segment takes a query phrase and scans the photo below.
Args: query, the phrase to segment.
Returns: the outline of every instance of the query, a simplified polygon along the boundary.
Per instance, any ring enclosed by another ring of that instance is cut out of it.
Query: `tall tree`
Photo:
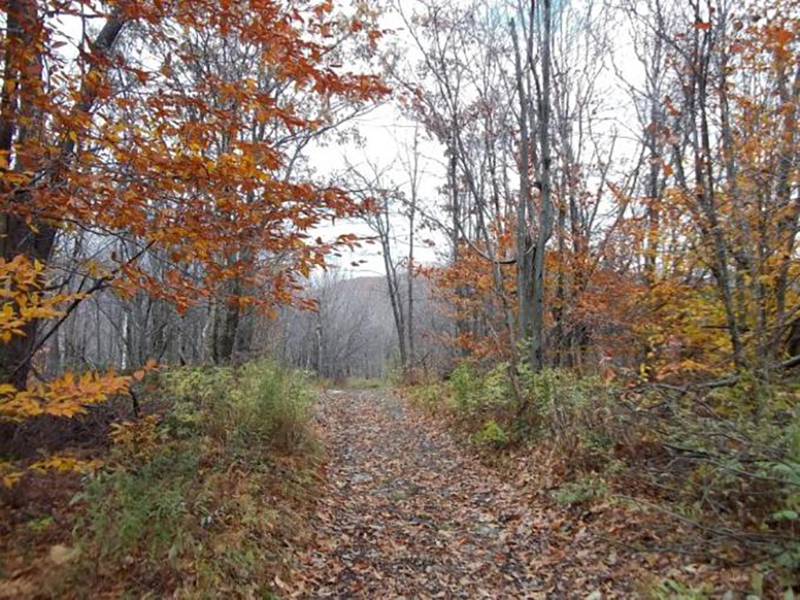
[[[300,279],[321,263],[334,245],[310,243],[306,231],[325,220],[358,213],[362,208],[340,190],[316,185],[308,178],[286,177],[295,158],[286,141],[336,124],[327,107],[339,102],[362,107],[388,91],[375,76],[346,71],[338,65],[338,48],[345,39],[361,45],[367,53],[380,35],[363,10],[346,19],[333,14],[333,3],[304,8],[289,3],[184,1],[167,3],[138,0],[89,6],[79,1],[45,7],[36,0],[7,2],[0,149],[2,160],[2,280],[6,286],[0,371],[8,407],[26,390],[33,357],[65,320],[57,308],[70,315],[88,296],[110,288],[125,299],[141,291],[173,304],[180,312],[219,293],[228,307],[258,306],[265,309],[289,301]],[[74,293],[51,297],[44,286],[59,238],[66,240],[77,231],[124,240],[120,251],[67,267],[81,280]],[[65,20],[105,23],[93,38],[77,36],[60,25]],[[233,57],[237,51],[247,55],[232,68],[207,69],[211,55]],[[157,280],[147,268],[154,261],[164,263],[163,278]],[[303,104],[277,92],[289,88],[303,92]],[[116,51],[126,35],[138,52]],[[220,348],[229,355],[232,336],[226,331]],[[46,410],[46,399],[33,394],[33,403]]]

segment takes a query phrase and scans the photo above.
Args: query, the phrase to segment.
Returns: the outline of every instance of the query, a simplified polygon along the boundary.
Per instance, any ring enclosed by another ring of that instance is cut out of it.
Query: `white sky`
[[[371,170],[366,160],[381,167],[395,162],[391,177],[400,187],[407,186],[408,176],[399,160],[408,153],[413,141],[415,122],[403,115],[394,103],[389,102],[355,122],[365,140],[365,147],[331,145],[311,151],[311,164],[327,166],[327,171],[332,172],[344,169],[347,163],[363,167],[368,174]],[[643,73],[642,67],[631,50],[632,42],[627,22],[620,22],[613,40],[614,48],[598,86],[607,90],[610,120],[595,127],[604,130],[609,139],[614,130],[618,136],[613,161],[621,165],[637,151],[638,143],[631,137],[637,131],[636,116],[631,111],[630,96],[617,76],[615,67],[630,84],[642,81]],[[445,184],[444,147],[426,138],[424,130],[420,127],[420,198],[427,209],[440,202],[438,188]],[[377,244],[344,254],[337,262],[351,277],[384,274],[383,260]],[[381,41],[387,47],[396,44],[403,48],[403,54],[409,63],[420,58],[419,51],[411,39],[400,16],[395,12],[390,11],[384,15],[382,26],[393,31],[392,35]],[[438,247],[432,248],[416,244],[415,261],[419,264],[432,264],[447,251],[445,237],[428,230],[417,234],[418,239],[432,239]],[[331,236],[346,233],[369,235],[369,228],[362,223],[341,223],[332,228],[328,227],[318,230],[322,236]],[[404,217],[397,217],[394,223],[396,230],[396,255],[407,252],[408,230]],[[399,0],[404,12],[410,16],[419,4],[416,0]],[[569,0],[574,4],[598,2],[600,0]],[[351,262],[366,261],[361,267],[351,267]]]
[[[362,171],[369,179],[373,165],[380,170],[388,168],[382,181],[384,186],[400,188],[410,196],[409,175],[403,165],[413,145],[415,123],[401,114],[393,102],[388,102],[354,122],[364,140],[363,148],[352,144],[341,146],[332,145],[310,151],[310,164],[326,165],[325,171],[331,173],[344,171],[348,164]],[[442,165],[443,149],[436,143],[426,139],[424,130],[420,127],[418,146],[420,155],[418,168],[419,193],[422,204],[429,207],[437,200],[439,187],[444,183],[445,171]],[[340,265],[352,277],[384,274],[384,266],[379,244],[365,244],[354,252],[344,252],[342,258],[331,261]],[[415,249],[415,262],[426,264],[436,262],[438,253],[446,252],[445,241],[442,235],[427,230],[416,234]],[[322,236],[333,236],[345,233],[353,233],[363,236],[375,236],[364,222],[348,221],[320,229]],[[397,214],[392,222],[395,233],[395,259],[407,255],[409,236],[407,220],[404,216]],[[422,242],[431,238],[437,243],[438,249],[429,247]],[[364,261],[362,265],[354,268],[350,263]]]
[[[445,183],[447,169],[443,166],[444,148],[428,138],[423,128],[403,114],[392,99],[348,125],[357,127],[364,142],[361,148],[353,144],[318,147],[309,152],[311,165],[326,165],[321,174],[343,172],[348,164],[359,169],[369,178],[375,166],[379,171],[389,167],[382,182],[384,186],[391,181],[410,197],[409,174],[402,162],[408,163],[416,130],[418,137],[419,160],[418,164],[419,196],[421,204],[429,208],[438,203],[439,188]],[[332,257],[331,262],[347,273],[349,277],[384,275],[385,271],[380,245],[376,244],[364,244],[354,252],[344,251],[341,258]],[[400,45],[406,58],[420,54],[405,30],[405,25],[399,14],[390,8],[380,16],[380,27],[391,32],[378,42],[386,50],[395,45]],[[417,264],[434,264],[447,250],[444,234],[427,230],[416,234],[414,257]],[[406,218],[398,214],[393,221],[395,244],[394,257],[396,262],[408,253],[409,230]],[[350,221],[319,229],[319,235],[331,237],[345,233],[354,233],[361,236],[375,236],[364,222]],[[415,0],[400,0],[404,11],[410,12],[417,3]],[[437,247],[427,246],[422,240],[432,240]],[[363,261],[358,267],[351,265]]]

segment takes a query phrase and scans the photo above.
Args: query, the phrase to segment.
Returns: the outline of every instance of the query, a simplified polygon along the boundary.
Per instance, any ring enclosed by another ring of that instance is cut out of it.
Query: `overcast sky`
[[[382,170],[387,168],[384,185],[392,181],[397,187],[407,190],[409,177],[402,161],[407,161],[417,127],[414,121],[404,116],[394,102],[389,101],[346,126],[358,128],[363,141],[363,146],[354,144],[340,145],[331,143],[313,148],[309,151],[309,162],[322,177],[344,171],[349,164],[371,174],[372,165]],[[445,183],[444,148],[428,138],[423,129],[419,128],[419,147],[420,196],[424,205],[429,208],[438,203],[439,189]],[[351,276],[384,274],[383,260],[378,245],[365,245],[361,248],[333,260]],[[391,31],[381,42],[386,50],[395,44],[402,48],[402,54],[410,63],[420,54],[406,31],[402,18],[391,9],[382,16],[381,27]],[[414,254],[418,263],[433,263],[447,252],[445,237],[428,230],[417,234],[418,240]],[[616,37],[615,62],[630,80],[641,79],[640,67],[625,46],[631,42],[623,30]],[[370,235],[370,229],[362,222],[342,222],[313,231],[314,236],[320,235],[329,239],[343,233],[354,233],[366,237]],[[396,233],[396,252],[398,257],[407,252],[408,230],[405,219],[399,215],[394,222]],[[80,21],[74,17],[64,17],[62,33],[76,42],[81,36]],[[400,0],[404,12],[410,16],[418,2],[416,0]],[[422,240],[432,240],[437,247],[426,246]],[[607,76],[610,81],[616,79],[610,68]],[[360,267],[352,267],[351,263],[365,261]],[[572,0],[573,4],[598,0]],[[65,54],[74,53],[74,48],[65,48]],[[628,95],[618,92],[623,102]],[[619,121],[624,131],[624,118]]]
[[[403,164],[409,160],[416,129],[418,133],[420,196],[425,205],[431,206],[439,194],[438,190],[444,182],[445,170],[442,164],[444,150],[438,144],[427,139],[424,130],[402,114],[391,101],[355,121],[364,141],[363,147],[352,144],[344,146],[333,145],[312,150],[310,154],[311,163],[324,172],[343,172],[349,165],[362,171],[366,177],[371,177],[374,167],[383,172],[383,186],[398,188],[407,192],[410,188],[409,174]],[[334,261],[351,276],[384,274],[383,258],[378,244],[364,244],[360,250],[343,254],[342,258]],[[415,262],[429,264],[437,261],[437,253],[446,252],[444,236],[428,231],[417,233],[415,248]],[[321,232],[328,237],[346,233],[355,233],[364,237],[373,235],[367,225],[358,221],[350,221],[323,228]],[[396,251],[401,255],[407,254],[409,234],[406,218],[398,213],[394,218],[395,240]],[[422,242],[428,239],[434,241],[438,247],[432,248]],[[354,268],[350,263],[364,261],[362,265]]]
[[[401,187],[407,186],[408,176],[401,163],[413,143],[415,123],[403,115],[394,103],[389,102],[355,122],[365,141],[364,147],[333,145],[311,151],[311,162],[322,172],[342,171],[349,163],[370,172],[369,162],[382,168],[395,163],[388,178]],[[600,132],[610,141],[612,136],[616,136],[614,162],[621,166],[636,153],[638,144],[628,126],[637,121],[632,111],[629,95],[619,75],[629,84],[641,81],[643,76],[642,67],[631,50],[632,42],[626,21],[616,23],[613,52],[608,57],[598,85],[606,90],[605,99],[609,108],[607,118],[598,115],[595,133]],[[421,174],[420,195],[425,205],[431,208],[439,194],[438,190],[445,182],[444,147],[428,139],[420,127],[420,168]],[[373,245],[345,255],[336,261],[352,276],[383,274],[384,268],[378,245]],[[397,12],[389,11],[384,16],[382,26],[393,31],[383,42],[387,47],[396,44],[403,48],[403,54],[410,63],[419,53]],[[418,234],[419,239],[431,239],[437,244],[436,248],[417,246],[415,253],[417,263],[433,263],[447,252],[444,235],[425,231]],[[369,235],[369,228],[360,223],[343,223],[320,230],[325,235],[332,236],[347,232]],[[396,253],[402,254],[407,251],[408,229],[403,218],[398,218],[394,220],[397,233]],[[408,15],[412,14],[418,0],[400,0],[403,11]],[[600,0],[570,0],[573,6]],[[349,265],[358,261],[366,261],[362,266],[355,268]]]

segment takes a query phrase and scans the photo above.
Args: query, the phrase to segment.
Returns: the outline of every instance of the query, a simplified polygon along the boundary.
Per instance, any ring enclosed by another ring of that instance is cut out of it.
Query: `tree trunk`
[[[544,366],[545,352],[545,333],[544,329],[545,299],[545,262],[546,246],[551,233],[552,218],[550,134],[551,100],[551,48],[552,40],[551,29],[552,11],[551,0],[542,0],[543,13],[544,35],[542,43],[542,73],[541,92],[538,101],[538,131],[540,155],[541,197],[539,228],[533,259],[532,303],[531,344],[529,359],[532,371],[538,371]]]
[[[530,99],[527,92],[515,22],[512,18],[510,25],[515,53],[516,82],[520,105],[519,123],[520,131],[520,154],[518,163],[520,190],[516,214],[516,257],[518,313],[517,324],[518,336],[520,340],[527,340],[531,333],[531,324],[533,320],[532,290],[533,264],[531,253],[532,242],[529,231],[528,218],[529,207],[533,207],[529,174],[531,162],[531,140],[528,127],[530,116]]]
[[[5,169],[9,169],[14,161],[16,170],[21,172],[40,173],[46,169],[41,185],[52,189],[62,185],[63,174],[75,150],[76,140],[66,134],[59,145],[59,157],[49,166],[41,165],[30,150],[44,143],[44,121],[35,101],[43,94],[42,68],[40,56],[35,49],[43,22],[37,0],[11,0],[8,4],[4,79],[0,109],[2,116],[0,127],[0,149],[6,160]],[[48,265],[58,230],[52,223],[38,220],[26,221],[13,207],[27,204],[36,190],[13,188],[4,182],[2,194],[11,200],[12,210],[0,215],[0,256],[8,262],[19,254]],[[8,342],[0,345],[0,383],[10,383],[19,389],[26,386],[33,356],[37,348],[40,319],[32,319],[21,326],[24,336],[15,336]],[[102,56],[109,54],[125,23],[122,19],[111,17],[106,23],[93,44],[93,53]],[[74,108],[75,113],[89,113],[94,105],[97,93],[88,75]]]

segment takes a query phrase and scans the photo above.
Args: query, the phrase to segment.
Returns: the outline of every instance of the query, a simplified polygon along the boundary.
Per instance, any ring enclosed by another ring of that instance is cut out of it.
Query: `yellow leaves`
[[[24,475],[24,471],[12,471],[9,467],[7,471],[3,466],[9,463],[5,463],[0,465],[0,475],[2,478],[3,485],[7,488],[13,487]]]
[[[85,267],[86,273],[91,277],[95,279],[108,278],[112,275],[112,271],[107,266],[100,263],[94,260],[90,260],[86,262]]]
[[[19,390],[7,384],[0,389],[0,420],[21,421],[27,418],[42,415],[49,415],[69,418],[86,412],[86,406],[102,402],[117,395],[127,394],[130,378],[116,375],[112,372],[106,374],[86,373],[79,377],[69,371],[60,378],[44,384],[31,385],[27,388]]]
[[[81,473],[92,473],[102,466],[102,461],[96,459],[90,460],[83,460],[68,454],[56,454],[24,466],[11,462],[0,462],[0,477],[4,486],[10,488],[17,484],[27,473],[32,472],[44,473],[48,471],[54,471],[62,473],[72,472]]]
[[[0,340],[6,344],[15,336],[25,336],[24,328],[27,324],[39,320],[58,319],[63,313],[58,307],[81,296],[76,294],[70,295],[42,293],[45,281],[45,267],[37,260],[31,260],[23,255],[17,255],[10,262],[0,258],[0,297],[4,300],[0,315]]]
[[[8,303],[7,303],[3,305],[2,314],[3,318],[8,319],[12,318],[14,314],[14,310],[12,304]]]
[[[635,304],[648,310],[648,317],[634,329],[648,349],[648,375],[656,380],[677,372],[688,372],[715,374],[731,350],[725,322],[724,308],[714,293],[713,287],[682,284],[666,279],[656,283],[635,300]]]
[[[60,472],[71,472],[86,473],[93,472],[101,466],[102,462],[98,460],[81,460],[69,455],[57,454],[31,464],[28,468],[35,471],[42,472],[53,470]]]
[[[146,459],[152,456],[157,447],[160,435],[159,425],[160,421],[158,415],[148,415],[140,419],[112,424],[112,429],[110,436],[115,446],[127,456],[139,459]]]

